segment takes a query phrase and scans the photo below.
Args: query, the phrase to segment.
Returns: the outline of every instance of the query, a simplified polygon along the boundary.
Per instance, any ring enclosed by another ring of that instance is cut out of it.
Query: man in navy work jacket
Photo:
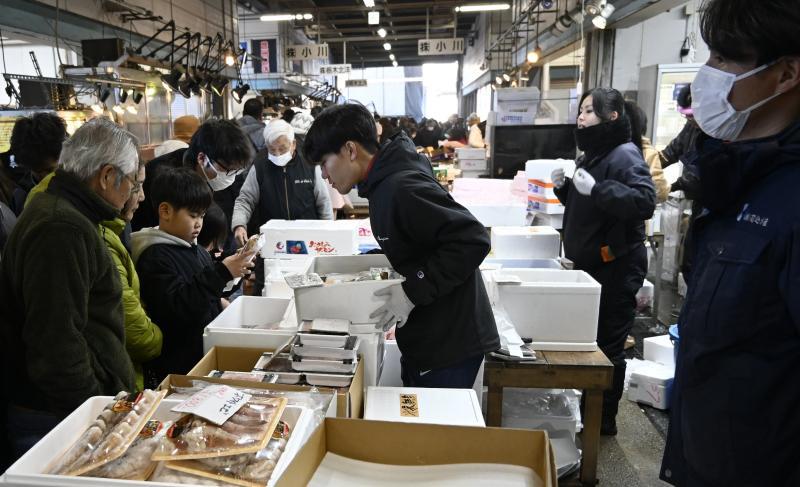
[[[304,150],[307,160],[322,166],[322,173],[340,193],[347,194],[353,186],[358,185],[359,194],[369,200],[372,231],[393,268],[405,277],[404,284],[387,288],[387,303],[374,313],[386,329],[397,322],[397,341],[401,352],[402,377],[405,386],[471,388],[485,353],[499,349],[499,340],[490,304],[478,267],[490,250],[490,240],[486,229],[463,207],[454,201],[433,176],[430,162],[416,152],[414,142],[401,131],[393,136],[379,148],[373,115],[361,105],[350,104],[330,107],[321,113],[307,133]]]
[[[677,486],[800,486],[800,450],[796,445],[800,430],[800,284],[800,92],[800,43],[795,39],[800,16],[797,0],[712,0],[706,4],[701,23],[702,36],[710,48],[710,58],[691,85],[695,120],[707,136],[699,141],[696,165],[699,171],[702,211],[694,224],[693,270],[680,320],[680,339],[669,430],[660,478]]]

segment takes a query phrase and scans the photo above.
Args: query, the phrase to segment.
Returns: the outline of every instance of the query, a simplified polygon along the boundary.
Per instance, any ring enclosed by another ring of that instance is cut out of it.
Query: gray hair
[[[267,145],[274,143],[280,136],[286,136],[289,142],[295,141],[295,133],[293,127],[283,119],[278,119],[272,121],[266,125],[263,131],[264,139]]]
[[[467,124],[469,125],[474,121],[475,123],[479,123],[480,121],[480,117],[476,114],[478,113],[472,112],[467,118]]]
[[[137,171],[139,158],[137,148],[138,142],[137,138],[105,117],[95,117],[76,130],[74,134],[64,142],[58,165],[61,169],[76,176],[84,182],[88,182],[105,165],[110,165],[117,169],[116,185],[119,186],[123,177]]]

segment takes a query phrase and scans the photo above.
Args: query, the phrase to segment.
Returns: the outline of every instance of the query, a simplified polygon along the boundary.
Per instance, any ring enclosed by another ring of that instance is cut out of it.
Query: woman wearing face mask
[[[616,413],[622,393],[625,373],[624,343],[633,323],[636,293],[643,283],[647,268],[645,244],[644,221],[652,216],[657,201],[652,177],[640,151],[631,139],[640,134],[632,134],[622,95],[615,89],[597,88],[583,95],[580,102],[575,136],[578,148],[584,153],[577,161],[574,178],[566,178],[563,169],[554,170],[552,176],[557,197],[566,206],[563,223],[565,256],[575,263],[575,267],[587,272],[602,285],[597,338],[598,345],[614,366],[613,387],[604,393],[601,434],[616,435]]]
[[[264,139],[267,145],[265,149],[256,155],[253,169],[249,173],[235,202],[231,228],[238,243],[243,246],[249,235],[257,234],[261,226],[272,219],[295,220],[333,219],[333,211],[327,187],[322,177],[320,168],[305,163],[298,151],[294,130],[290,124],[283,120],[276,120],[268,123],[264,130]],[[256,293],[260,292],[263,282],[263,266],[256,264]]]
[[[230,190],[237,176],[243,172],[253,159],[252,143],[248,137],[235,122],[221,119],[209,119],[201,125],[191,138],[188,148],[179,149],[152,160],[146,166],[146,177],[143,189],[145,199],[149,201],[151,181],[166,168],[186,167],[195,171],[206,179],[214,194],[215,201],[224,211],[229,221],[232,217],[234,201],[238,192]],[[141,205],[134,215],[131,225],[134,231],[158,225],[158,217],[153,207],[149,204]]]

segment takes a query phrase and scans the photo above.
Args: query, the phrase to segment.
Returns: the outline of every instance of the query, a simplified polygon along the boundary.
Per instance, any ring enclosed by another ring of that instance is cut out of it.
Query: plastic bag
[[[143,427],[153,414],[164,395],[165,391],[146,390],[138,393],[121,392],[109,403],[92,424],[47,473],[74,476],[80,475],[119,458],[135,440]]]
[[[84,474],[83,476],[143,481],[151,474],[156,466],[156,462],[151,461],[151,457],[166,432],[172,425],[172,421],[162,422],[150,419],[140,432],[137,438],[122,456],[98,468]]]

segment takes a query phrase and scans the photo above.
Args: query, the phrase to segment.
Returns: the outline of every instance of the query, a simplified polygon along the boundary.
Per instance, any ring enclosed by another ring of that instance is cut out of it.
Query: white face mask
[[[211,162],[207,155],[205,158],[205,168],[209,169],[217,175],[212,179],[208,178],[208,176],[204,169],[203,173],[206,178],[209,185],[213,191],[221,191],[233,184],[237,175],[236,173],[229,175],[218,171]]]
[[[719,70],[706,65],[701,67],[691,85],[693,116],[703,132],[714,138],[727,141],[736,140],[744,128],[751,112],[767,103],[782,93],[777,93],[741,111],[737,111],[728,100],[731,91],[737,81],[750,77],[768,68],[772,63],[758,67],[743,74],[737,75]]]
[[[287,165],[291,161],[292,157],[292,152],[291,150],[281,155],[277,156],[272,154],[268,154],[268,159],[274,164],[279,167],[283,167]]]

